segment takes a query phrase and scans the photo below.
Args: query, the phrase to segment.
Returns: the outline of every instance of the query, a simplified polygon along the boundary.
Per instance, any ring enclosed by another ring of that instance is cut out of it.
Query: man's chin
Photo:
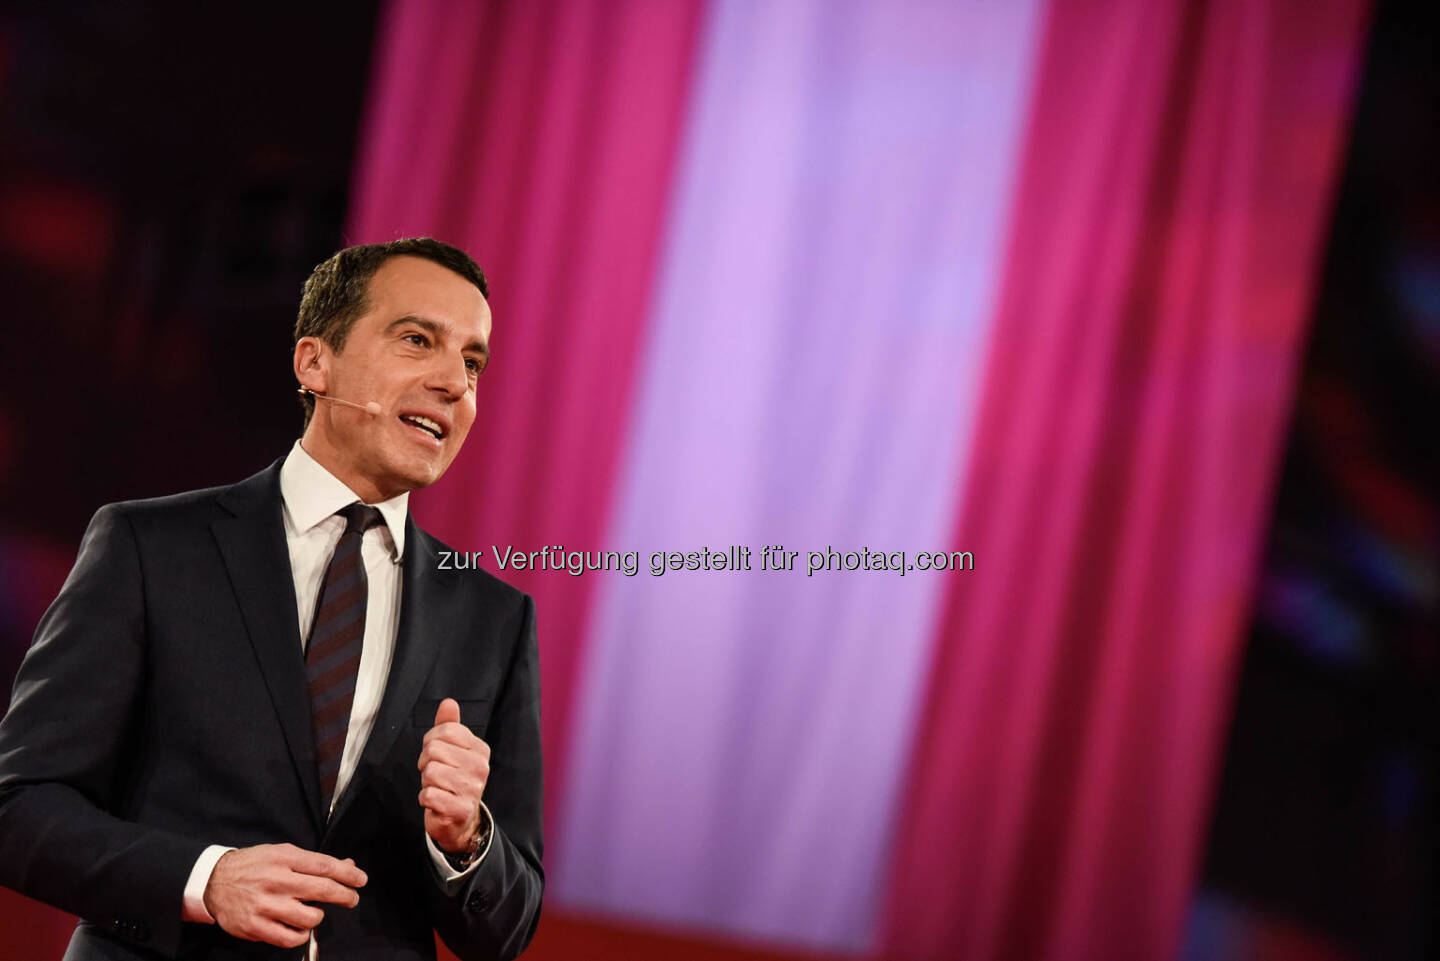
[[[385,489],[397,493],[429,487],[445,475],[454,460],[445,450],[430,451],[392,450],[374,461],[374,465],[383,476]]]
[[[409,467],[396,478],[403,490],[415,490],[430,486],[443,477],[449,465],[417,465]]]

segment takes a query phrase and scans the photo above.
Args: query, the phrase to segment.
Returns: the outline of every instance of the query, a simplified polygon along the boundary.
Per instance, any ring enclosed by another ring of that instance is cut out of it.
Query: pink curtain
[[[464,246],[494,278],[492,362],[481,383],[477,421],[464,451],[442,483],[415,498],[420,522],[457,549],[485,551],[484,566],[495,570],[490,547],[599,549],[611,496],[683,111],[701,6],[698,0],[639,0],[614,5],[541,0],[526,3],[395,0],[381,20],[367,126],[361,147],[348,241],[357,244],[421,233]],[[547,816],[557,811],[581,629],[593,578],[515,571],[501,576],[536,596],[540,622]]]
[[[1012,224],[1011,244],[956,545],[975,554],[975,573],[955,578],[934,656],[927,704],[911,763],[909,802],[899,818],[883,949],[906,959],[1154,961],[1174,956],[1202,844],[1248,597],[1347,119],[1365,17],[1365,0],[1056,0],[1051,7]]]

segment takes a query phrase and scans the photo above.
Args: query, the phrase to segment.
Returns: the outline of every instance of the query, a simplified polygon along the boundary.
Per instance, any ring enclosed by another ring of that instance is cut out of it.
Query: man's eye
[[[418,346],[425,346],[428,342],[427,338],[422,334],[416,333],[405,334],[403,339]]]
[[[477,376],[483,371],[484,367],[482,362],[475,358],[466,358],[465,362],[467,369],[472,375]]]

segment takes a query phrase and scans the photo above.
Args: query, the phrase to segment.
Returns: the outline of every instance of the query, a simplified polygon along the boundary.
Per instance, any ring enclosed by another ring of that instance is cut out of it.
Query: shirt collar
[[[358,496],[310,455],[297,439],[281,468],[280,487],[283,502],[297,531],[306,532],[348,505],[361,500]],[[394,546],[393,558],[397,563],[403,556],[409,492],[407,491],[373,506],[380,511]]]

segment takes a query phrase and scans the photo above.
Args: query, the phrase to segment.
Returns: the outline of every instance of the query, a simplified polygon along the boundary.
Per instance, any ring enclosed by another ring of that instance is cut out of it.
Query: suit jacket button
[[[482,910],[485,906],[486,902],[483,896],[477,893],[471,895],[467,902],[467,906],[473,910]]]

